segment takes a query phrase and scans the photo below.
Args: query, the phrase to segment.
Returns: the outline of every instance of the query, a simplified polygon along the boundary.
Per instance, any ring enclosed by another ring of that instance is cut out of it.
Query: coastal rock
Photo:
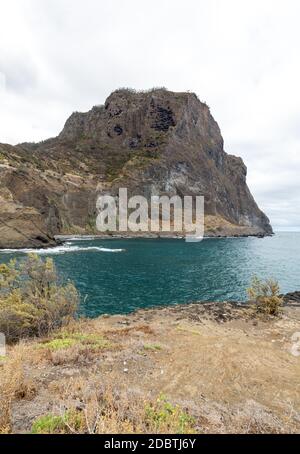
[[[282,295],[284,300],[284,303],[287,304],[294,305],[292,304],[299,305],[300,307],[300,291],[296,291],[294,292],[288,293],[284,295]]]
[[[86,113],[72,113],[58,137],[36,144],[26,143],[15,146],[0,144],[0,247],[12,247],[37,246],[37,237],[43,238],[41,244],[52,244],[54,235],[61,234],[82,234],[97,233],[95,226],[97,196],[101,194],[117,195],[119,187],[127,187],[129,195],[143,195],[149,198],[153,195],[205,195],[205,218],[206,236],[263,236],[272,234],[272,228],[267,217],[260,211],[246,184],[247,169],[241,158],[225,154],[223,139],[218,125],[211,115],[209,107],[200,101],[195,94],[170,92],[164,89],[156,89],[146,92],[121,89],[111,94],[103,106],[96,106]]]

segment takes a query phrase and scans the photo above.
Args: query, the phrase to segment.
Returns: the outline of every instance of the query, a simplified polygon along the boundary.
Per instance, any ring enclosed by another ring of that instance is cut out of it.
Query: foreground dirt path
[[[196,304],[143,311],[127,316],[114,316],[77,322],[62,333],[57,333],[47,340],[26,342],[10,349],[8,358],[0,369],[0,381],[10,361],[14,362],[14,369],[19,371],[11,409],[12,431],[16,433],[29,432],[34,421],[45,414],[56,413],[71,407],[82,408],[94,389],[111,389],[128,402],[134,402],[137,396],[145,400],[155,399],[162,393],[174,404],[178,404],[196,419],[199,432],[237,432],[289,432],[300,433],[300,358],[291,353],[293,333],[300,332],[300,307],[285,307],[282,318],[264,321],[253,317],[252,309],[244,309],[228,304]],[[51,342],[56,338],[78,339],[72,343],[52,346]]]

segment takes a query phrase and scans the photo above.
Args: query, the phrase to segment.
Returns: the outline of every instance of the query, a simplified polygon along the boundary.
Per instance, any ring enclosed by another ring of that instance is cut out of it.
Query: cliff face
[[[118,90],[109,97],[104,106],[98,106],[86,113],[73,113],[58,137],[36,144],[23,144],[16,146],[0,145],[0,247],[18,247],[48,245],[55,234],[82,233],[95,233],[95,200],[100,193],[117,195],[119,187],[127,187],[130,195],[140,194],[149,197],[156,194],[179,195],[205,195],[206,234],[212,236],[241,235],[263,235],[273,233],[268,218],[259,210],[246,184],[247,169],[241,159],[224,153],[221,133],[207,106],[199,101],[196,95],[188,93],[175,93],[160,89],[140,94],[129,90]]]

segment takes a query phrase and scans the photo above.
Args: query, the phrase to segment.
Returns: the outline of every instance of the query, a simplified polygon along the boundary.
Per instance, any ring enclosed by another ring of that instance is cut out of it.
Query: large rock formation
[[[97,106],[87,113],[73,113],[58,137],[36,144],[21,144],[15,147],[0,144],[0,247],[42,246],[52,243],[55,234],[95,233],[96,203],[97,195],[104,193],[117,194],[119,187],[128,187],[130,195],[140,194],[149,197],[153,194],[205,195],[206,235],[213,236],[244,235],[264,235],[273,233],[268,218],[259,210],[246,184],[247,169],[241,159],[225,153],[221,133],[206,104],[201,103],[194,93],[176,93],[161,89],[138,93],[123,88],[111,94],[104,106]]]

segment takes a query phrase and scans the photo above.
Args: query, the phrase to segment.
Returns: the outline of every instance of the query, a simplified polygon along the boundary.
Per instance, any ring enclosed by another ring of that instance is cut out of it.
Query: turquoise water
[[[162,240],[148,239],[72,241],[61,247],[45,252],[39,251],[43,256],[52,256],[63,279],[72,279],[81,293],[81,314],[92,317],[105,313],[127,313],[139,308],[197,301],[245,300],[247,287],[254,273],[262,277],[273,277],[279,280],[282,292],[300,290],[300,233],[278,233],[275,237],[261,239],[253,238],[229,239],[207,239],[199,243],[187,243],[183,240]],[[0,262],[8,261],[12,257],[24,258],[25,254],[20,252],[0,252]]]

